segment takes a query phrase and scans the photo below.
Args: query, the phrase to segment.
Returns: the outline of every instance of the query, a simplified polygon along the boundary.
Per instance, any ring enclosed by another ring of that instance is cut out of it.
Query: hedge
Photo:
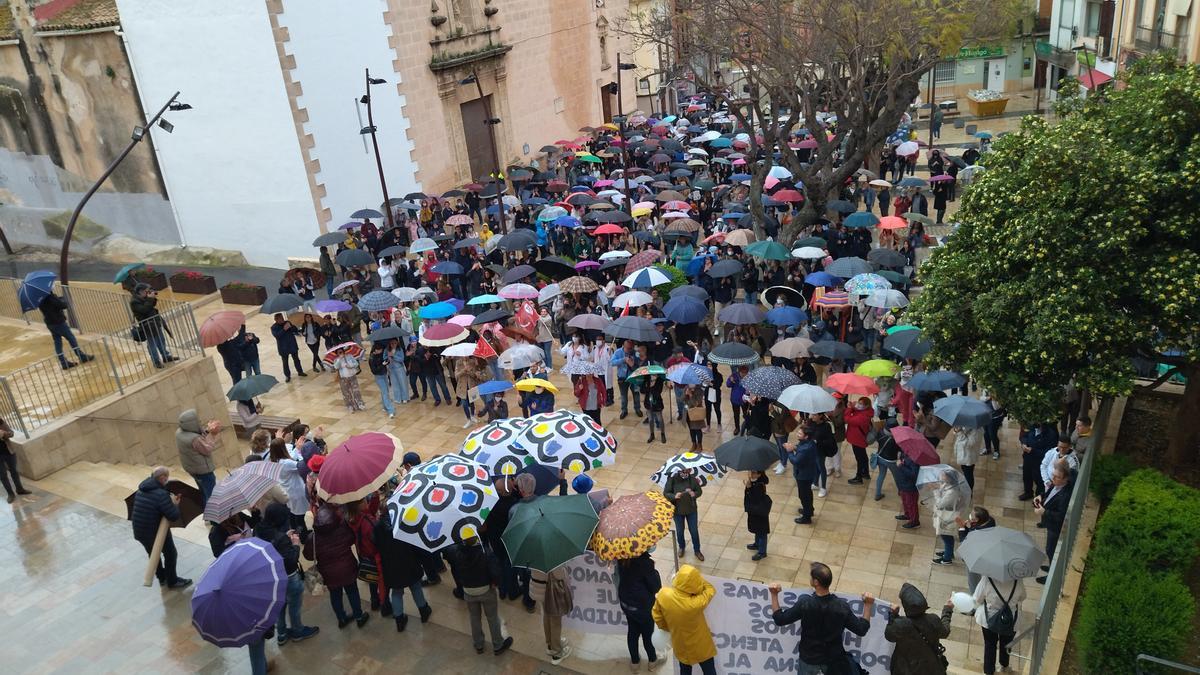
[[[1089,483],[1089,489],[1097,498],[1103,506],[1107,506],[1112,500],[1121,482],[1138,467],[1128,455],[1110,454],[1112,455],[1097,455]]]
[[[1183,578],[1200,552],[1200,520],[1195,516],[1200,508],[1200,492],[1182,485],[1151,469],[1133,471],[1121,483],[1099,522],[1087,566],[1076,636],[1088,673],[1133,673],[1139,652],[1169,659],[1177,658],[1189,641],[1196,604]]]

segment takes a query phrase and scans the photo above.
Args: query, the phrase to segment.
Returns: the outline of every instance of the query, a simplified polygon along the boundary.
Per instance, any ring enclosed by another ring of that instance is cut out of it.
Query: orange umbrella
[[[625,233],[625,229],[618,225],[611,223],[607,223],[599,226],[593,231],[593,235],[619,235]]]
[[[880,221],[878,225],[880,229],[890,230],[903,229],[908,227],[909,225],[908,221],[898,216],[885,216]]]
[[[824,383],[825,387],[847,395],[858,395],[869,396],[879,393],[880,389],[871,378],[853,373],[839,373],[828,376]]]

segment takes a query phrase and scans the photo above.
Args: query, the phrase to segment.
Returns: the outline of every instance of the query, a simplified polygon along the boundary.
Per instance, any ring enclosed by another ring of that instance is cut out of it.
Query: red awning
[[[1095,90],[1100,86],[1112,80],[1112,76],[1095,69],[1084,67],[1081,71],[1078,77],[1079,82],[1088,90]]]

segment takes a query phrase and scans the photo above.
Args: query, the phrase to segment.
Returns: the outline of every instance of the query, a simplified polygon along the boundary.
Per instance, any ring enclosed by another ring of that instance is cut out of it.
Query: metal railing
[[[175,305],[160,311],[160,315],[139,323],[125,322],[122,327],[95,338],[78,339],[78,347],[72,348],[63,340],[63,356],[78,365],[69,369],[63,368],[57,355],[41,359],[0,377],[0,414],[10,427],[23,433],[27,438],[37,429],[114,393],[124,393],[126,387],[146,379],[158,372],[149,350],[162,345],[164,351],[180,361],[204,353],[192,308],[189,303],[168,303]],[[107,320],[111,324],[120,325],[126,315],[110,307],[113,317]],[[82,307],[78,288],[71,295],[76,306]],[[90,355],[93,359],[84,362],[83,355]],[[99,317],[88,320],[97,325]],[[170,363],[163,363],[161,367],[170,367]]]
[[[1161,672],[1161,669],[1155,668],[1146,668],[1143,664],[1143,662],[1160,666],[1187,673],[1200,673],[1200,668],[1144,654],[1139,654],[1136,658],[1136,675],[1141,675]]]
[[[1139,50],[1152,51],[1164,49],[1173,49],[1182,53],[1185,58],[1188,47],[1188,34],[1177,34],[1158,29],[1152,26],[1136,26],[1134,33],[1134,44]]]
[[[1013,638],[1014,643],[1027,637],[1031,637],[1030,664],[1029,674],[1040,675],[1057,609],[1061,600],[1063,586],[1089,493],[1090,478],[1096,458],[1100,454],[1108,429],[1112,408],[1112,400],[1107,398],[1101,402],[1094,423],[1091,449],[1081,459],[1057,546],[1032,625]]]
[[[71,307],[71,324],[78,332],[108,334],[130,326],[135,322],[129,306],[130,297],[128,293],[74,286],[64,286],[56,282],[54,292],[64,298]],[[0,316],[22,320],[29,324],[42,323],[42,317],[37,309],[27,312],[21,312],[18,291],[22,281],[14,278],[0,278]],[[181,306],[187,303],[160,297],[157,306],[162,313]]]

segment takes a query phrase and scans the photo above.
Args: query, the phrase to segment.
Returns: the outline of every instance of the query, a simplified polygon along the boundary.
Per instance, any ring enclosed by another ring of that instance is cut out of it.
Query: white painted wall
[[[116,0],[144,108],[152,115],[176,90],[195,109],[166,115],[176,127],[172,135],[156,128],[153,133],[163,174],[187,244],[241,250],[253,265],[286,266],[287,256],[311,256],[311,241],[319,229],[265,4],[240,0],[206,0],[197,3],[174,0]]]
[[[385,79],[386,83],[370,87],[375,125],[390,196],[394,198],[422,189],[416,178],[417,164],[412,157],[413,146],[404,133],[411,124],[403,115],[404,96],[399,93],[400,74],[393,71],[394,51],[387,42],[393,30],[384,20],[387,0],[360,0],[337,3],[306,0],[284,0],[284,12],[278,17],[279,25],[288,29],[289,38],[283,49],[296,60],[290,77],[303,88],[298,105],[309,114],[304,130],[313,137],[312,158],[321,162],[316,181],[327,189],[321,205],[331,211],[331,229],[350,219],[349,214],[361,208],[378,208],[383,199],[370,138],[358,133],[367,123],[366,106],[357,102],[365,90],[364,68],[370,68],[373,77]]]

